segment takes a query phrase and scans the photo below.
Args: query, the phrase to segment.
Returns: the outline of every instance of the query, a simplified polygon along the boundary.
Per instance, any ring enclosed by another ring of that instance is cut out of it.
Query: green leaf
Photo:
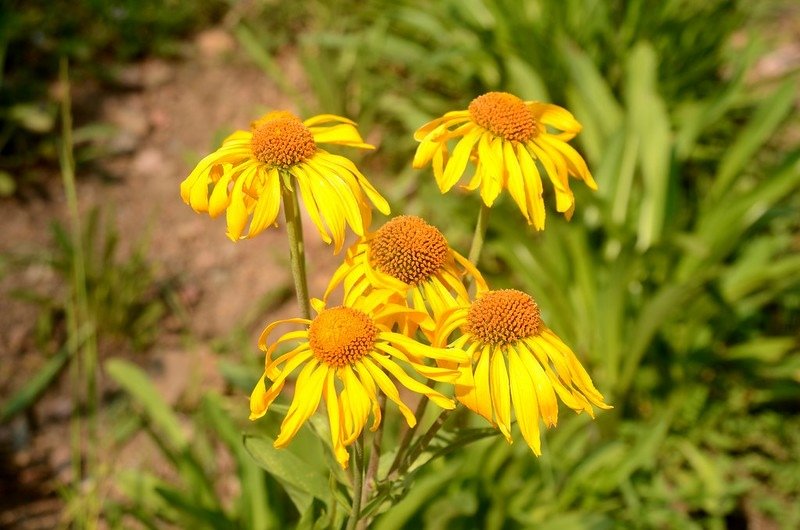
[[[211,426],[235,457],[241,488],[237,513],[248,523],[246,527],[256,529],[277,528],[279,524],[274,515],[269,509],[269,500],[263,472],[260,468],[252,465],[252,460],[243,446],[241,440],[241,431],[237,428],[228,412],[223,409],[221,398],[218,394],[213,393],[203,396],[202,408]]]
[[[137,403],[143,407],[145,413],[150,420],[174,449],[182,450],[188,446],[188,441],[182,430],[178,419],[156,389],[145,372],[132,363],[119,359],[110,359],[105,364],[105,369],[108,375],[128,393],[132,396]]]
[[[7,400],[5,402],[0,410],[0,424],[4,423],[20,412],[33,405],[58,375],[66,364],[71,355],[68,349],[64,348],[45,363],[45,365],[28,380],[23,387]]]
[[[301,514],[306,512],[311,504],[314,497],[319,499],[331,506],[331,494],[329,489],[328,478],[291,452],[285,449],[277,449],[273,447],[274,440],[266,435],[244,435],[243,440],[244,446],[257,464],[266,470],[283,484],[287,486],[287,491]]]
[[[757,152],[776,132],[779,125],[791,111],[796,99],[798,88],[796,79],[788,79],[769,97],[765,98],[754,113],[752,118],[739,134],[720,162],[719,170],[708,196],[708,202],[717,202],[728,191],[736,177],[741,173]]]
[[[198,524],[203,528],[209,528],[217,530],[235,530],[239,527],[232,521],[227,516],[222,510],[216,509],[210,509],[200,505],[192,498],[188,498],[180,491],[170,487],[162,486],[157,486],[156,491],[170,507],[188,517],[184,523],[191,523]]]
[[[638,156],[643,182],[638,229],[637,247],[641,250],[647,249],[660,238],[664,225],[669,179],[672,144],[669,119],[666,107],[657,90],[657,77],[658,59],[651,45],[639,42],[628,57],[627,66],[626,96],[628,126],[638,141]]]

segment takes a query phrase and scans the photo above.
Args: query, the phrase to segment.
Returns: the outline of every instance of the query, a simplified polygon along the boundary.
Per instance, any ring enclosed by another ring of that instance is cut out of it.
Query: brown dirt
[[[179,64],[153,60],[127,68],[121,76],[133,89],[96,97],[100,120],[115,125],[116,131],[105,148],[119,154],[105,157],[95,169],[112,177],[104,180],[78,166],[78,196],[82,212],[100,205],[120,231],[123,255],[145,237],[149,242],[148,253],[160,279],[177,279],[179,298],[188,309],[188,329],[163,331],[150,351],[136,357],[148,369],[161,393],[173,405],[195,384],[220,389],[223,385],[209,341],[229,335],[254,308],[261,297],[291,285],[286,238],[283,228],[271,229],[252,240],[233,243],[225,237],[225,221],[195,214],[179,197],[179,184],[200,157],[214,149],[214,142],[224,133],[247,127],[252,119],[269,109],[291,109],[291,103],[262,72],[242,57],[230,35],[221,30],[208,30],[194,40],[190,57]],[[71,404],[65,376],[25,415],[0,428],[0,498],[0,527],[49,528],[55,526],[62,505],[55,492],[58,484],[69,479],[69,452],[67,444]],[[6,399],[40,369],[46,360],[32,339],[37,313],[36,307],[11,296],[19,288],[57,295],[67,288],[48,266],[10,263],[0,281],[0,363],[0,391]],[[55,220],[67,226],[66,200],[57,173],[48,180],[46,198],[2,201],[4,238],[0,239],[0,255],[20,257],[43,252],[53,245],[49,225]],[[311,231],[306,232],[312,295],[319,296],[340,258]],[[296,302],[291,297],[248,329],[252,347],[241,356],[260,356],[255,344],[263,322],[296,314]],[[115,457],[118,465],[141,465],[152,457],[145,441],[135,438],[132,447]],[[278,60],[296,86],[303,87],[301,70],[288,55]],[[131,352],[101,351],[101,356],[122,355],[133,358]],[[78,87],[73,88],[75,102],[88,95]]]

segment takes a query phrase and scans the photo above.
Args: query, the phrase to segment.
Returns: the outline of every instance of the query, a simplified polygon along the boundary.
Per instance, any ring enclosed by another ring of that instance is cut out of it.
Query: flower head
[[[292,189],[296,183],[309,215],[326,243],[333,242],[337,252],[343,244],[346,224],[358,235],[364,234],[370,222],[371,209],[364,195],[384,214],[389,214],[388,204],[350,160],[321,149],[318,144],[328,143],[372,150],[372,145],[364,143],[353,122],[345,118],[328,114],[316,116],[302,121],[289,111],[274,111],[251,123],[251,131],[237,131],[225,139],[219,149],[204,158],[181,184],[181,198],[197,212],[208,212],[212,218],[225,212],[227,217],[227,236],[233,240],[253,237],[276,222],[280,207],[282,186]],[[251,223],[246,234],[248,219]]]
[[[469,295],[463,283],[463,277],[468,274],[474,279],[479,290],[488,288],[479,271],[466,259],[457,252],[450,248],[444,236],[438,229],[419,217],[406,215],[393,218],[376,231],[362,238],[347,251],[345,261],[334,274],[325,293],[326,300],[341,282],[349,287],[345,303],[350,303],[360,296],[371,296],[384,302],[392,300],[401,305],[405,304],[432,317],[420,323],[423,329],[432,332],[436,318],[448,308],[469,303]],[[410,327],[403,327],[406,333],[411,334],[418,323],[415,319]]]
[[[557,396],[569,407],[579,413],[585,411],[594,418],[593,406],[603,409],[611,408],[594,386],[590,377],[573,352],[559,337],[543,324],[538,306],[531,296],[519,291],[507,289],[482,292],[469,306],[451,310],[442,317],[434,344],[439,345],[445,343],[453,332],[460,328],[461,336],[451,343],[451,347],[464,349],[470,358],[470,362],[460,366],[461,375],[456,383],[456,396],[462,403],[500,429],[507,440],[511,443],[511,410],[512,406],[523,437],[536,455],[541,455],[539,424],[540,416],[548,427],[557,425],[558,415]]]
[[[328,308],[319,300],[312,301],[318,314],[311,320],[297,318],[278,321],[267,326],[260,338],[259,347],[266,352],[265,371],[250,397],[251,420],[262,417],[283,388],[287,378],[299,368],[293,399],[274,445],[279,448],[288,445],[305,421],[317,410],[321,398],[325,400],[332,443],[337,461],[347,468],[349,457],[346,447],[354,442],[362,432],[371,412],[373,416],[372,431],[377,430],[381,420],[381,409],[377,398],[380,391],[398,406],[410,427],[416,424],[415,415],[402,399],[394,381],[398,382],[409,391],[424,395],[439,406],[448,409],[455,408],[452,400],[415,379],[409,373],[415,372],[434,380],[452,382],[458,375],[456,369],[430,366],[422,363],[425,358],[441,362],[457,363],[466,361],[463,351],[424,345],[408,337],[391,331],[391,324],[402,314],[414,313],[411,309],[393,304],[376,304],[365,298],[359,298],[352,304]],[[268,343],[269,336],[276,326],[284,323],[302,324],[303,330],[286,333],[272,343]],[[295,347],[288,352],[273,359],[276,349],[285,342],[295,342]]]
[[[466,186],[470,191],[479,188],[482,199],[487,206],[491,206],[503,188],[507,188],[528,222],[541,231],[545,224],[542,179],[536,161],[540,163],[555,190],[557,210],[570,217],[574,209],[574,197],[568,182],[569,176],[579,177],[592,189],[598,188],[581,155],[567,143],[579,133],[581,126],[567,110],[555,105],[532,101],[524,101],[512,94],[501,92],[489,92],[474,99],[466,110],[450,112],[426,124],[416,131],[415,139],[420,142],[413,163],[414,168],[421,168],[432,162],[435,178],[442,193],[449,191],[463,176],[470,158],[476,163],[475,173]],[[459,138],[451,155],[448,148],[448,141]],[[562,131],[554,133],[548,127]]]

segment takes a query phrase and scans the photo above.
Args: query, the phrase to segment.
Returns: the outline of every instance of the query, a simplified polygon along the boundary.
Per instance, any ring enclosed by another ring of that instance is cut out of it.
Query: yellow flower
[[[345,228],[348,224],[356,234],[363,235],[370,222],[371,210],[363,194],[384,214],[390,213],[388,204],[350,160],[321,149],[318,144],[328,143],[373,150],[373,146],[364,143],[353,122],[345,118],[328,114],[318,115],[303,121],[289,112],[276,110],[251,123],[251,131],[237,131],[226,138],[220,148],[200,161],[193,171],[181,184],[181,198],[197,212],[208,212],[212,218],[227,212],[227,236],[233,240],[252,237],[276,222],[281,202],[281,185],[292,189],[296,182],[308,213],[326,244],[333,241],[337,252],[343,244]],[[249,231],[243,236],[247,222],[251,218]]]
[[[335,272],[324,295],[326,301],[339,284],[347,286],[346,304],[354,302],[357,298],[369,295],[384,303],[393,300],[432,316],[421,323],[423,330],[432,333],[436,318],[448,308],[469,304],[470,297],[463,283],[464,274],[468,274],[474,279],[479,290],[487,290],[486,284],[478,270],[464,257],[450,248],[443,234],[435,227],[416,216],[398,216],[387,222],[377,231],[366,236],[348,249],[344,263]],[[405,333],[413,335],[417,321],[412,321],[410,327],[401,325]]]
[[[326,401],[332,443],[337,461],[346,469],[349,457],[346,447],[354,442],[362,432],[371,411],[373,416],[372,431],[376,430],[382,420],[378,396],[380,391],[398,406],[410,427],[416,424],[414,413],[402,400],[394,381],[398,382],[409,391],[424,395],[442,408],[453,409],[455,402],[410,376],[404,366],[430,379],[451,382],[459,375],[455,369],[423,365],[419,360],[427,358],[442,362],[464,362],[466,358],[463,351],[424,345],[404,335],[392,332],[390,326],[399,313],[413,313],[408,308],[392,304],[376,305],[364,298],[350,305],[327,308],[318,300],[311,301],[318,314],[313,320],[297,318],[273,322],[262,332],[259,347],[266,352],[265,371],[250,397],[251,420],[263,417],[291,374],[301,367],[295,386],[293,399],[274,445],[278,448],[284,447],[291,441],[302,425],[316,410],[322,397]],[[267,339],[276,326],[285,323],[303,324],[304,329],[287,333],[267,346]],[[276,348],[287,341],[298,343],[291,351],[273,359]]]
[[[483,292],[470,306],[449,311],[441,320],[434,345],[444,344],[457,327],[461,329],[462,336],[452,342],[451,347],[465,349],[472,362],[460,366],[461,375],[456,383],[456,396],[462,403],[497,426],[510,443],[511,406],[512,402],[516,418],[525,441],[536,455],[541,455],[539,424],[540,416],[548,427],[557,425],[558,415],[557,395],[569,407],[579,413],[585,411],[594,418],[593,405],[602,409],[611,408],[594,386],[590,377],[570,348],[542,322],[539,309],[533,298],[523,292],[508,289]],[[452,366],[445,362],[442,366]]]
[[[567,110],[555,105],[532,101],[523,101],[512,94],[501,92],[489,92],[474,99],[467,110],[448,112],[442,117],[429,122],[416,131],[414,137],[419,143],[412,166],[420,169],[432,161],[434,175],[442,193],[449,191],[464,175],[468,161],[472,158],[476,165],[475,174],[466,186],[470,191],[479,187],[482,200],[487,206],[491,206],[503,188],[507,188],[529,223],[539,230],[544,229],[545,221],[542,180],[536,161],[540,163],[555,188],[557,210],[570,218],[574,209],[574,197],[568,182],[569,175],[580,178],[593,190],[597,186],[580,154],[567,143],[579,133],[581,126]],[[450,156],[447,144],[453,138],[460,138]],[[555,128],[562,132],[550,132]]]

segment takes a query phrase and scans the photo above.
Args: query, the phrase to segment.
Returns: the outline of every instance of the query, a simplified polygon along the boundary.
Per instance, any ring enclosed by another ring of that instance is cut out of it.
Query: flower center
[[[309,328],[309,344],[316,358],[321,362],[334,367],[339,367],[356,362],[368,353],[373,347],[378,330],[372,319],[363,312],[350,308],[341,306],[323,310],[314,319]]]
[[[253,130],[251,142],[251,149],[256,159],[266,164],[288,168],[313,155],[317,149],[312,133],[298,118],[287,112],[274,112],[253,123]]]
[[[538,134],[536,122],[531,112],[520,98],[506,92],[489,92],[474,99],[470,104],[468,109],[474,122],[494,134],[507,140],[523,142],[529,140]]]
[[[417,216],[398,216],[383,225],[378,231],[370,243],[370,261],[377,269],[407,284],[414,285],[429,278],[443,266],[447,259],[449,252],[448,243],[440,231]]]
[[[522,339],[539,334],[541,322],[540,310],[532,297],[520,291],[510,289],[487,291],[471,304],[467,316],[466,332],[474,336],[485,344],[498,345],[512,344]]]

